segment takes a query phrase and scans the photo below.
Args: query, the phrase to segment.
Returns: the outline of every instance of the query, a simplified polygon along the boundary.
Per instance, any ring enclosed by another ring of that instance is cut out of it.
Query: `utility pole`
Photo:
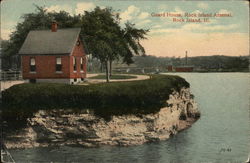
[[[185,62],[186,66],[188,64],[188,60],[186,59],[188,59],[187,52],[186,50]]]

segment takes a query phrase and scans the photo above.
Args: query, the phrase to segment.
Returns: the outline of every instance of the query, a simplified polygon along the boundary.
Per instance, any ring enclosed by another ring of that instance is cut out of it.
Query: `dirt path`
[[[1,81],[0,85],[1,91],[2,91],[9,88],[10,87],[17,84],[21,84],[26,82],[28,81],[23,80],[20,80],[16,81]],[[126,79],[110,79],[110,82],[114,82],[127,81],[144,80],[151,78],[147,75],[136,75],[132,74],[130,75],[135,76],[138,78]],[[87,74],[87,81],[86,83],[82,83],[79,85],[85,85],[91,83],[99,83],[106,82],[106,79],[90,79],[88,78],[95,76],[100,75],[102,74]],[[127,74],[119,74],[122,75],[129,75]]]
[[[151,78],[147,75],[136,75],[132,74],[130,75],[135,76],[138,78],[126,79],[110,79],[110,82],[114,82],[127,81],[132,81],[141,80],[145,80]],[[90,83],[99,83],[106,82],[106,79],[88,79],[91,77],[99,75],[105,75],[103,74],[87,74],[87,82]],[[121,75],[129,75],[127,74],[118,74]]]
[[[2,91],[9,88],[10,87],[17,84],[21,84],[27,82],[24,80],[18,80],[14,81],[1,81],[0,85],[1,89],[1,91]]]

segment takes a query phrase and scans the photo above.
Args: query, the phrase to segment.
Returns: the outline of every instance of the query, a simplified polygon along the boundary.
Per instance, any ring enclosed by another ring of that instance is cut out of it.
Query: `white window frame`
[[[80,64],[80,72],[83,73],[84,72],[83,67],[84,62],[83,64],[84,59],[85,58],[81,57]]]
[[[76,73],[77,71],[77,63],[76,65],[77,60],[76,57],[73,57],[73,72]],[[76,70],[75,68],[76,66]]]
[[[56,73],[62,73],[62,57],[56,57],[56,66],[55,64],[56,68]],[[59,71],[57,71],[57,65],[61,65],[61,70]]]
[[[37,67],[36,66],[36,61],[35,57],[31,57],[30,59],[29,68],[30,66],[29,72],[32,73],[36,73],[37,69],[36,71]],[[34,66],[35,68],[35,70],[33,71],[31,71],[31,66]]]
[[[31,66],[35,66],[36,64],[35,58],[33,57],[31,58],[30,59],[30,64]]]
[[[62,58],[60,57],[56,57],[56,64],[60,64],[58,65],[62,64]]]

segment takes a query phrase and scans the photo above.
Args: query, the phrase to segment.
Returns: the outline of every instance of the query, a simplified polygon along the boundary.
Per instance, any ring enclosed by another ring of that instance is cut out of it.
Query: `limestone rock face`
[[[171,135],[175,134],[179,131],[188,127],[199,118],[199,112],[197,108],[197,105],[193,99],[189,89],[183,88],[178,92],[174,91],[167,100],[168,106],[161,109],[158,113],[145,115],[138,117],[134,115],[113,116],[109,122],[103,119],[85,111],[76,113],[70,110],[55,110],[47,111],[41,110],[35,114],[33,118],[29,119],[27,128],[15,136],[20,138],[16,142],[10,141],[5,142],[8,148],[24,148],[40,146],[61,145],[81,145],[90,147],[102,145],[119,145],[123,146],[134,145],[138,145],[143,143],[168,139]]]

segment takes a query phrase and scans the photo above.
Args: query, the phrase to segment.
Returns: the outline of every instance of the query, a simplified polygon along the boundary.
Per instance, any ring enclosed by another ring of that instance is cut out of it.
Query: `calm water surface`
[[[239,163],[243,162],[247,159],[250,148],[249,136],[250,122],[249,118],[250,84],[250,74],[244,73],[176,73],[186,79],[191,85],[191,90],[195,97],[201,112],[201,118],[190,128],[176,135],[169,140],[137,146],[127,147],[113,147],[107,146],[99,148],[66,147],[48,148],[41,148],[14,150],[10,151],[14,158],[18,162],[102,162],[124,162],[128,163],[132,162],[153,163],[229,163]]]

